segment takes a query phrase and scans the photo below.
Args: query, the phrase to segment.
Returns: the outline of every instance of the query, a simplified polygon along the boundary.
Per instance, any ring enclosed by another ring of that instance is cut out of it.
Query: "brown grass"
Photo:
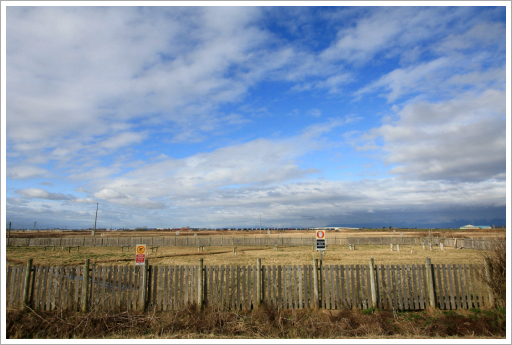
[[[429,310],[418,312],[393,313],[389,311],[369,310],[364,311],[354,310],[331,311],[307,309],[301,310],[279,310],[266,306],[256,310],[223,312],[207,308],[201,311],[193,304],[181,310],[172,312],[139,312],[99,313],[81,313],[66,311],[43,312],[7,310],[6,331],[7,339],[185,339],[332,339],[355,338],[373,339],[428,338],[480,339],[484,338],[503,339],[506,335],[505,315],[494,311],[483,312],[479,311],[445,312]]]
[[[476,273],[481,281],[485,283],[492,292],[495,304],[498,307],[505,308],[506,304],[506,267],[507,263],[506,252],[506,243],[505,238],[497,238],[490,242],[490,250],[480,250],[480,255],[483,261],[485,260],[487,267]]]
[[[159,247],[157,252],[153,253],[149,252],[147,257],[151,265],[189,265],[198,263],[199,258],[204,258],[204,265],[255,265],[258,258],[262,258],[262,265],[295,265],[312,264],[314,258],[319,258],[319,253],[312,250],[312,246],[286,247],[279,247],[276,252],[273,247],[252,247],[238,246],[235,255],[231,246],[206,247],[199,253],[196,247]],[[360,245],[356,246],[356,250],[349,250],[348,246],[336,246],[328,246],[326,254],[322,257],[324,265],[357,264],[367,264],[372,256],[376,265],[401,264],[422,264],[426,263],[426,257],[430,257],[433,264],[469,264],[475,262],[475,257],[479,257],[480,251],[467,249],[458,250],[448,246],[443,250],[435,246],[431,252],[428,248],[424,251],[422,246],[401,246],[401,252],[391,251],[389,246]],[[34,260],[34,265],[61,266],[67,265],[72,266],[84,264],[86,258],[91,259],[91,264],[102,265],[134,265],[135,257],[135,250],[121,252],[121,247],[81,247],[79,251],[72,249],[70,253],[58,246],[54,252],[50,249],[45,250],[41,247],[7,247],[5,253],[10,265],[24,265],[30,257]]]

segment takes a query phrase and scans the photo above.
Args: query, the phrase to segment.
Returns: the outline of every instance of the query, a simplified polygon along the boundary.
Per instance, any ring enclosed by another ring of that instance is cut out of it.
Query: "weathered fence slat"
[[[373,273],[367,265],[321,265],[315,273],[313,265],[294,265],[262,266],[261,297],[263,302],[274,305],[280,309],[301,309],[305,307],[315,307],[317,302],[314,292],[314,274],[319,274],[320,293],[319,298],[322,307],[331,310],[349,308],[367,309],[373,305],[370,274],[375,274],[377,290],[377,306],[384,309],[407,310],[421,310],[428,306],[426,266],[417,264],[375,266]],[[67,266],[34,266],[30,272],[23,266],[10,266],[6,268],[6,304],[10,307],[21,307],[25,275],[30,274],[28,301],[31,307],[39,310],[76,309],[81,305],[83,284],[90,284],[88,291],[90,309],[136,309],[140,306],[142,293],[141,284],[141,266],[90,266],[90,281],[85,280],[84,266],[71,267]],[[221,266],[204,266],[204,301],[219,309],[249,309],[257,307],[258,289],[257,266]],[[438,308],[442,310],[487,307],[489,298],[487,288],[478,278],[477,274],[483,265],[439,264],[433,266],[434,289]],[[197,266],[149,266],[147,301],[149,306],[157,311],[176,310],[197,300]]]

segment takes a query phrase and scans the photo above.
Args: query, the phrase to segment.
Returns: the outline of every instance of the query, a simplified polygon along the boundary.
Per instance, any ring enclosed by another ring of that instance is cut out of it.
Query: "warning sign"
[[[317,251],[321,250],[325,251],[326,249],[325,231],[323,230],[317,230],[316,233],[316,249]]]
[[[325,239],[325,234],[324,230],[317,230],[316,233],[316,238],[319,239]]]
[[[146,245],[144,244],[140,244],[136,246],[136,260],[135,264],[138,265],[144,265],[145,261],[146,251]]]

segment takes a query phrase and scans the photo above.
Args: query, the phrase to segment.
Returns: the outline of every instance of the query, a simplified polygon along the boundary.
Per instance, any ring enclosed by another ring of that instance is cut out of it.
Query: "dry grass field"
[[[262,258],[262,265],[297,265],[312,264],[314,258],[319,258],[319,252],[313,251],[311,246],[285,247],[278,247],[277,251],[273,247],[262,247],[238,246],[235,254],[231,246],[204,247],[204,251],[200,251],[195,247],[161,247],[153,254],[150,249],[147,257],[151,265],[190,265],[197,264],[199,259],[203,259],[205,265],[255,265],[258,258]],[[433,264],[445,264],[454,263],[459,264],[482,263],[481,252],[477,250],[463,249],[459,250],[452,247],[445,247],[443,251],[438,247],[433,247],[432,251],[427,247],[424,251],[422,246],[401,246],[401,251],[391,251],[388,245],[381,246],[371,245],[358,245],[355,250],[349,250],[348,246],[328,246],[326,253],[322,257],[324,265],[345,264],[367,264],[373,256],[376,265],[417,264],[424,264],[427,257],[431,258]],[[75,248],[69,251],[57,246],[54,252],[49,247],[45,250],[41,247],[7,247],[6,254],[9,264],[16,265],[25,264],[28,259],[32,258],[35,265],[56,266],[68,265],[72,266],[84,264],[86,258],[90,258],[91,264],[102,265],[134,265],[135,259],[135,249],[121,251],[121,247],[81,247],[78,252]]]

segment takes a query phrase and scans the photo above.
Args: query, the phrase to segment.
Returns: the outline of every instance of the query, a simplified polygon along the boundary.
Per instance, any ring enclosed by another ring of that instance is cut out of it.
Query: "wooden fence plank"
[[[469,272],[469,268],[467,264],[465,264],[463,265],[464,271],[464,276],[466,291],[466,301],[467,309],[469,309],[473,307],[472,300],[472,294],[468,270]]]
[[[375,277],[375,271],[371,271],[369,266],[364,265],[365,269],[366,285],[366,294],[367,308],[369,308],[373,306],[373,302],[371,288],[371,281],[370,274],[373,274]],[[377,280],[375,282],[377,285]]]
[[[34,298],[33,302],[34,308],[36,308],[42,310],[44,309],[41,304],[42,300],[41,294],[42,294],[43,281],[44,271],[44,267],[40,266],[36,267],[35,266],[36,272],[36,277],[37,281],[36,284],[36,288],[34,292]],[[9,287],[10,279],[11,279],[8,272],[7,278],[7,287]],[[6,300],[10,299],[9,298],[9,291],[7,291],[6,294]],[[8,271],[9,273],[12,269],[12,267],[8,267]]]
[[[351,308],[353,308],[357,307],[357,300],[355,286],[356,286],[355,277],[355,270],[354,265],[350,265],[350,271],[351,289],[351,300],[352,298]]]
[[[125,268],[126,266],[121,264],[118,268],[118,287],[119,291],[118,294],[117,305],[119,309],[120,310],[125,308],[125,301],[126,287],[126,283],[125,281],[127,276]]]
[[[107,293],[106,298],[107,296],[106,310],[111,310],[113,306],[113,297],[112,299],[113,287],[112,280],[114,272],[114,267],[112,266],[108,266],[107,275],[107,281],[106,285]],[[82,285],[84,282],[82,278],[82,280]],[[84,275],[81,276],[84,277]]]
[[[402,278],[403,284],[403,288],[404,310],[408,310],[412,309],[410,302],[409,287],[409,281],[407,265],[401,265]]]
[[[91,273],[92,284],[91,287],[91,306],[96,309],[101,308],[100,291],[101,293],[101,266],[93,265]],[[71,268],[71,274],[72,276],[70,280],[74,281],[74,274],[75,268]]]
[[[241,268],[240,266],[241,282],[241,297],[240,304],[241,304],[240,308],[242,309],[246,307],[246,295],[247,291],[246,287],[247,283],[246,274],[247,276],[246,267],[247,266],[242,266]],[[240,284],[240,279],[239,282]]]
[[[446,264],[442,264],[441,267],[442,267],[443,285],[444,289],[445,305],[446,310],[449,310],[450,308],[450,303],[449,286],[449,282],[447,276],[447,269]]]
[[[404,310],[406,309],[404,304],[403,277],[402,268],[400,265],[396,265],[396,273],[397,281],[396,281],[398,297],[398,305],[400,310]]]
[[[459,284],[460,298],[461,308],[466,309],[467,309],[466,296],[466,292],[464,274],[465,273],[464,268],[462,264],[458,264],[459,280]]]
[[[179,280],[180,284],[179,291],[179,299],[180,303],[179,304],[180,308],[182,308],[185,306],[184,299],[184,265],[180,265],[179,268]]]
[[[409,266],[409,270],[411,278],[412,286],[411,284],[412,298],[412,302],[414,306],[414,309],[417,310],[419,309],[419,303],[418,299],[419,289],[418,287],[416,278],[417,274],[417,267],[414,263],[412,266]]]
[[[225,309],[225,299],[227,283],[225,281],[225,267],[226,266],[222,265],[220,267],[220,279],[221,283],[220,290],[220,301],[221,309]]]
[[[478,308],[478,301],[475,283],[474,273],[472,264],[470,264],[466,267],[468,267],[468,276],[469,274],[468,286],[470,291],[469,293],[469,297],[471,301],[472,307],[477,308]]]
[[[421,273],[420,275],[422,283],[422,292],[421,299],[423,302],[423,308],[426,309],[428,304],[428,292],[426,274],[426,266],[425,264],[421,264]]]
[[[329,265],[329,275],[330,287],[331,309],[336,309],[336,302],[335,285],[334,270],[335,270],[333,265]]]
[[[230,267],[231,279],[231,290],[230,294],[231,298],[231,304],[230,309],[232,310],[236,309],[236,291],[238,290],[236,287],[236,266],[231,265]]]
[[[68,288],[67,290],[68,285],[67,272],[67,266],[62,266],[59,278],[60,290],[60,306],[61,310],[66,310],[67,308]]]
[[[253,309],[257,307],[258,303],[258,300],[256,300],[262,296],[257,296],[258,291],[257,286],[258,288],[258,280],[257,276],[258,272],[257,271],[258,267],[257,265],[253,265],[252,268],[252,283],[253,289],[251,301],[252,301],[252,307]]]
[[[341,265],[340,268],[340,275],[341,283],[340,281],[342,293],[341,294],[343,308],[348,309],[352,306],[350,305],[349,282],[349,266],[347,265]]]
[[[274,266],[273,264],[273,294],[274,304],[276,308],[280,309],[282,308],[281,303],[281,286],[282,288],[281,281],[281,267],[280,265]]]
[[[134,310],[136,305],[132,304],[134,300],[133,298],[134,288],[135,290],[134,281],[134,271],[135,267],[133,266],[129,266],[129,270],[128,285],[126,298],[127,310]]]
[[[444,310],[445,308],[445,304],[443,286],[442,280],[441,269],[439,264],[435,264],[435,273],[436,271],[435,278],[435,282],[437,294],[437,300],[439,305],[439,309]]]
[[[396,309],[400,309],[399,306],[397,288],[397,277],[396,279],[397,272],[394,265],[391,265],[390,267],[391,277],[391,281],[392,287],[391,292],[392,290],[393,304],[393,308]]]
[[[479,307],[482,308],[487,307],[488,303],[487,290],[482,282],[478,279],[477,272],[481,272],[481,265],[474,265],[475,273],[475,280],[477,288],[479,292]]]
[[[304,267],[299,265],[298,268],[298,280],[299,284],[298,299],[298,307],[299,309],[303,309],[304,305],[303,304],[304,299],[303,296],[303,287],[305,286],[303,278],[303,271]]]
[[[214,294],[213,298],[214,300],[214,304],[217,308],[220,304],[219,293],[219,290],[221,286],[222,285],[217,282],[219,282],[219,276],[220,270],[218,265],[217,265],[215,266],[214,267],[214,281],[218,283],[216,283],[214,285]]]
[[[453,279],[452,265],[448,263],[447,268],[447,273],[449,288],[450,299],[451,309],[454,310],[456,309],[455,292],[454,288]]]
[[[380,300],[379,308],[384,309],[390,309],[389,304],[388,297],[387,299],[388,290],[388,286],[386,282],[386,273],[385,266],[380,264],[379,268],[379,272],[381,277],[380,281],[379,290],[379,302]]]
[[[360,309],[361,307],[361,294],[360,269],[360,265],[356,265],[355,267],[356,271],[356,288],[355,292],[356,292],[355,302],[356,308]]]
[[[49,309],[47,310],[54,310],[55,308],[55,290],[54,277],[55,267],[51,266],[50,267],[48,282],[48,291]]]
[[[157,269],[158,271],[158,278],[157,280],[158,284],[156,300],[156,310],[158,311],[162,311],[164,302],[163,299],[163,292],[164,286],[163,288],[164,277],[164,273],[165,267],[161,265],[159,265]]]
[[[237,265],[236,268],[236,280],[234,286],[236,290],[236,300],[235,309],[238,310],[241,308],[240,290],[240,286],[239,281],[240,283],[241,270],[240,266]]]
[[[460,274],[458,270],[457,264],[453,264],[452,267],[453,276],[454,284],[454,289],[455,305],[457,309],[461,309],[461,295],[459,287],[460,283]]]
[[[277,267],[273,266],[273,274],[277,276],[273,277],[275,278],[274,282],[275,286],[274,294],[275,304],[278,309],[282,309],[281,302],[281,267],[279,264]]]
[[[309,265],[304,265],[302,266],[303,284],[303,307],[306,308],[310,307],[309,292]]]
[[[69,283],[69,293],[68,297],[69,309],[72,310],[78,310],[78,305],[77,307],[74,303],[74,293],[75,285],[76,267],[70,267],[69,270],[69,279],[68,277]],[[99,299],[97,296],[97,290],[96,293],[95,300],[96,298],[95,305],[98,306],[99,304]]]
[[[412,269],[410,264],[406,265],[407,275],[408,294],[409,302],[409,309],[412,310],[417,309],[416,305],[415,304],[414,297],[416,290],[413,291],[412,272]]]
[[[9,266],[7,267],[6,280],[6,301],[7,307],[11,307],[12,305],[12,298],[14,290],[14,280],[13,278],[14,274],[13,272],[16,268],[17,270],[16,266]]]
[[[336,303],[337,309],[342,309],[342,303],[341,290],[342,288],[340,278],[340,267],[341,266],[337,265],[335,267],[335,275],[336,283],[335,281],[336,291]]]
[[[178,267],[180,266],[174,265],[171,267],[170,274],[170,281],[171,289],[170,293],[172,300],[172,308],[173,310],[177,310],[179,309],[178,300],[178,274],[179,276]]]

